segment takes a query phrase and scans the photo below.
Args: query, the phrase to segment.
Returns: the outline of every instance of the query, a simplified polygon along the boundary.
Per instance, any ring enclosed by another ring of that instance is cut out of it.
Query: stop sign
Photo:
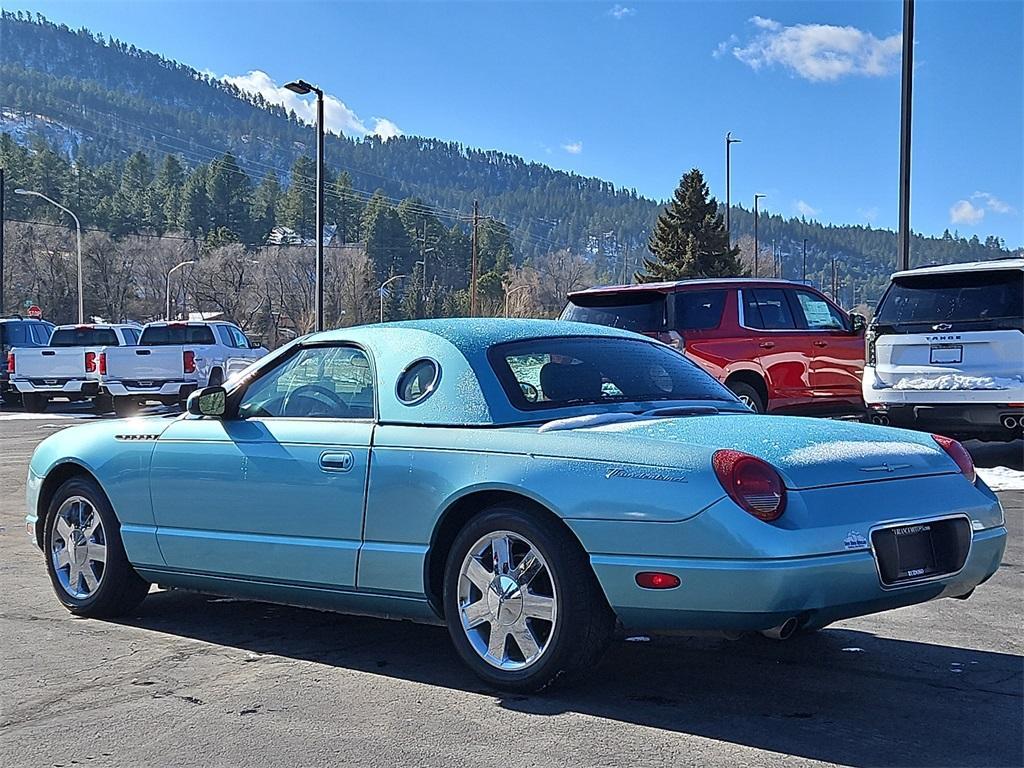
[[[28,308],[27,313],[28,317],[37,319],[42,317],[42,311],[40,307],[36,305],[33,305]]]

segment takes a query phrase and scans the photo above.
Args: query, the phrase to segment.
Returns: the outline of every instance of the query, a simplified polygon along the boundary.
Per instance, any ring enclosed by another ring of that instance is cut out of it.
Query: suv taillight
[[[89,351],[85,353],[84,359],[85,369],[86,373],[92,373],[96,372],[97,362],[97,356],[95,352]]]
[[[876,348],[877,333],[874,327],[869,327],[865,333],[866,349],[866,365],[875,366],[877,361]]]
[[[183,350],[183,369],[184,373],[193,373],[196,371],[195,360],[195,353],[190,350]]]
[[[713,467],[720,483],[733,501],[750,514],[766,522],[777,520],[785,510],[786,502],[786,492],[781,478],[775,468],[761,459],[737,450],[726,449],[716,451],[712,460]]]
[[[8,353],[7,360],[7,364],[6,368],[8,373],[16,373],[16,368],[15,355],[13,351]]]
[[[972,458],[968,452],[960,442],[954,439],[940,435],[933,434],[932,438],[953,460],[957,465],[964,476],[973,484],[977,476],[975,466]]]

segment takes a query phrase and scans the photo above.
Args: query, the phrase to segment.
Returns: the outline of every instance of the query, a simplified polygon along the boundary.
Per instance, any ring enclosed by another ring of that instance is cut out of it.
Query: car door
[[[858,401],[861,397],[861,381],[864,363],[864,341],[861,334],[853,332],[851,322],[845,314],[822,296],[807,290],[794,289],[790,291],[794,313],[800,325],[804,327],[812,352],[809,378],[812,395],[817,403]]]
[[[354,587],[357,555],[361,540],[365,494],[374,411],[373,380],[369,358],[361,349],[346,345],[318,345],[297,348],[230,395],[225,418],[186,417],[172,424],[157,440],[151,463],[150,484],[158,541],[167,565],[172,568],[260,580],[341,587]]]
[[[757,361],[765,374],[769,396],[769,403],[772,410],[803,405],[810,399],[809,372],[811,357],[805,338],[798,327],[783,288],[765,287],[743,288],[741,292],[741,326],[748,330],[757,343]]]

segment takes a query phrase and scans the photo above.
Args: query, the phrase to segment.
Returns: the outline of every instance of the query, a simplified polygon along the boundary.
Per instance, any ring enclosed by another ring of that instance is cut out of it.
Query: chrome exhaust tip
[[[798,617],[791,617],[780,625],[766,630],[762,630],[761,634],[768,638],[781,641],[788,640],[796,631],[799,625]]]
[[[1021,422],[1019,422],[1017,418],[1011,415],[1001,417],[1001,423],[1003,427],[1009,430],[1013,430],[1019,426]]]
[[[873,424],[885,426],[889,425],[890,421],[888,416],[884,414],[876,414],[871,417],[871,421]]]

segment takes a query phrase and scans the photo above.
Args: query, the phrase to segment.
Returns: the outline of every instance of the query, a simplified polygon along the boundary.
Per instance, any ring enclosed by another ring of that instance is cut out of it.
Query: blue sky
[[[604,178],[660,200],[670,195],[684,169],[702,167],[715,194],[724,199],[724,134],[730,130],[743,141],[733,149],[733,200],[749,207],[754,192],[765,192],[767,210],[839,223],[865,223],[894,229],[897,216],[901,2],[807,2],[367,3],[235,2],[4,2],[4,8],[38,11],[56,21],[111,35],[274,96],[279,85],[296,76],[316,82],[338,100],[329,105],[328,120],[352,133],[400,131],[507,151],[560,168]],[[1002,236],[1012,248],[1024,242],[1024,2],[917,0],[912,225],[918,231]]]

